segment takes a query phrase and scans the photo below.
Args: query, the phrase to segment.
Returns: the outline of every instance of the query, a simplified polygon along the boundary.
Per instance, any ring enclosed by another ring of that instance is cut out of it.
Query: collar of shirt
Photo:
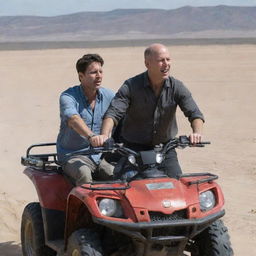
[[[145,72],[144,73],[144,87],[151,87],[151,85],[148,74],[148,71],[147,71]],[[163,87],[170,87],[171,85],[170,81],[170,77],[164,81],[164,83]]]
[[[81,83],[80,85],[80,92],[85,105],[85,106],[89,106],[88,100],[85,94],[84,93]],[[103,95],[101,91],[101,88],[99,88],[99,90],[97,92],[96,101],[98,102],[102,101],[103,97]]]

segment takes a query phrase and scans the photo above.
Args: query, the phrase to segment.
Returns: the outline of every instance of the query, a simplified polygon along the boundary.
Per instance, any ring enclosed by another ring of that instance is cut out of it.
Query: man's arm
[[[108,117],[103,120],[103,121],[101,133],[102,135],[106,135],[108,138],[111,137],[112,132],[114,125],[114,120],[112,118]]]
[[[188,117],[189,121],[190,121],[192,130],[192,134],[189,135],[190,141],[192,143],[200,143],[202,138],[202,130],[204,121],[204,117],[193,98],[189,90],[184,86],[182,82],[176,80],[177,85],[176,92],[175,96],[179,106],[183,112],[186,117]]]
[[[93,137],[90,141],[91,145],[94,147],[102,146],[107,139],[111,137],[113,128],[122,119],[125,114],[128,107],[129,107],[130,101],[130,91],[127,84],[123,84],[116,94],[114,98],[113,98],[109,107],[105,114],[105,116],[102,125],[101,131],[101,135]]]
[[[114,126],[114,122],[112,118],[108,117],[104,119],[102,124],[101,135],[95,136],[90,139],[90,142],[93,147],[97,147],[102,146],[107,139],[111,137],[112,131]]]
[[[192,131],[193,133],[189,135],[190,141],[192,143],[200,143],[202,138],[203,121],[202,119],[197,118],[195,119],[191,122]]]
[[[67,121],[69,127],[76,131],[76,132],[82,136],[87,137],[90,141],[90,136],[94,135],[94,134],[79,115],[72,115]]]

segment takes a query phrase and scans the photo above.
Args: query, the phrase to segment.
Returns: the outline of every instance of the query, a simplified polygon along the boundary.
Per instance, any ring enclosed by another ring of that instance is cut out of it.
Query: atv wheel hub
[[[32,256],[34,255],[33,244],[33,234],[32,223],[30,222],[28,222],[25,227],[25,249],[27,253],[28,256]]]
[[[76,249],[74,250],[73,251],[71,256],[80,256],[80,252]]]

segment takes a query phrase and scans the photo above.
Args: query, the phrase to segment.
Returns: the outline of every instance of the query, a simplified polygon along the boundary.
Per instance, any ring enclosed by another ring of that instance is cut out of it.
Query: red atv
[[[111,181],[97,181],[75,187],[66,179],[57,161],[56,153],[38,154],[31,154],[31,149],[46,147],[56,145],[53,143],[32,145],[28,148],[26,156],[22,158],[22,164],[27,166],[24,172],[34,182],[39,198],[39,203],[30,203],[25,207],[22,218],[21,231],[22,252],[24,256],[49,256],[53,255],[90,256],[176,256],[184,255],[199,256],[232,256],[233,254],[227,229],[220,219],[224,214],[223,206],[224,200],[222,192],[219,186],[215,181],[218,177],[209,173],[182,174],[178,179],[167,177],[159,167],[169,149],[178,147],[195,146],[190,144],[187,136],[181,136],[163,145],[159,145],[153,150],[136,152],[120,144],[110,143],[104,147],[77,151],[71,154],[88,154],[103,153],[107,156],[119,156],[119,160],[116,165],[115,176]],[[195,145],[204,147],[204,143]]]

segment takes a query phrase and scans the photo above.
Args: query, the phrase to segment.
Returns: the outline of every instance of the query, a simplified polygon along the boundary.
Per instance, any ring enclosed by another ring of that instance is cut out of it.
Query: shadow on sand
[[[0,243],[0,255],[5,256],[20,256],[22,255],[21,246],[13,241],[7,241],[9,242]]]

